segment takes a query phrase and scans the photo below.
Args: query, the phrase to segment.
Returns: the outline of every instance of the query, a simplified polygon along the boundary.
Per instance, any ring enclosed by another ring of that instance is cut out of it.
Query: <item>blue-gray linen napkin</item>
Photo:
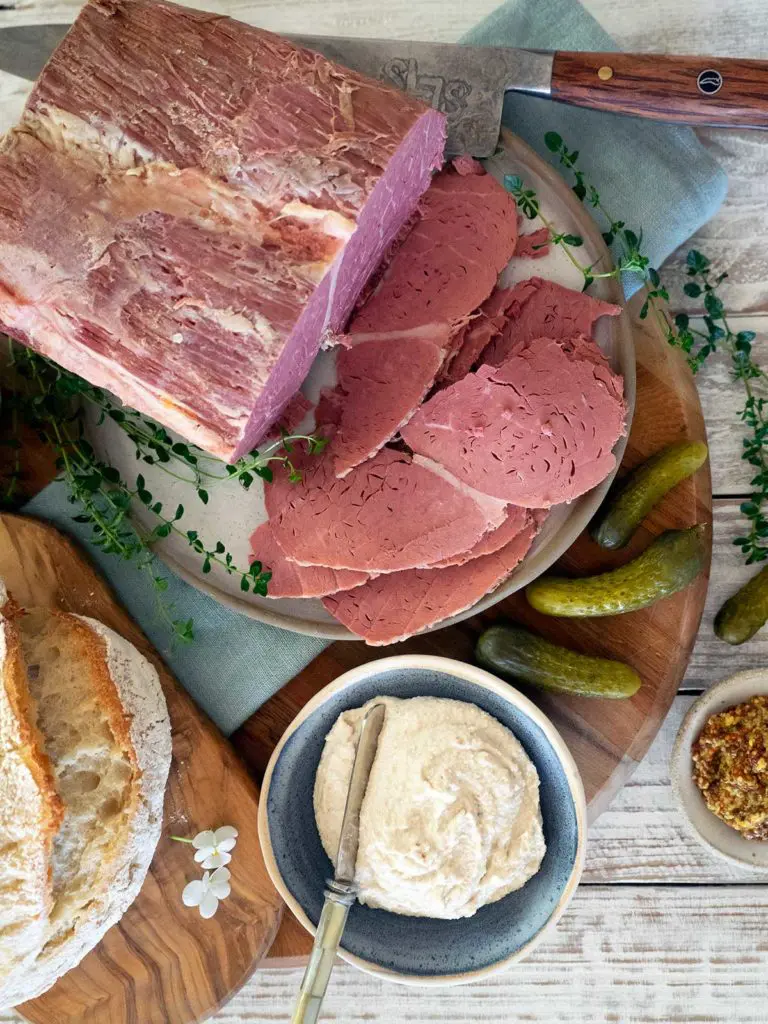
[[[122,603],[157,647],[182,685],[227,735],[325,648],[327,642],[274,628],[226,608],[170,573],[166,598],[173,603],[177,617],[194,619],[196,638],[192,644],[171,646],[167,627],[157,616],[156,595],[146,574],[88,544],[89,527],[72,522],[73,510],[60,483],[53,483],[27,504],[23,512],[50,521],[80,541],[111,583]],[[690,131],[562,106],[539,98],[508,95],[504,108],[504,122],[546,158],[553,158],[542,141],[545,131],[555,131],[581,153],[580,163],[599,190],[607,208],[630,224],[643,226],[646,251],[656,267],[716,212],[726,194],[726,177]],[[492,14],[464,39],[467,43],[556,49],[617,49],[610,38],[576,0],[512,0]]]

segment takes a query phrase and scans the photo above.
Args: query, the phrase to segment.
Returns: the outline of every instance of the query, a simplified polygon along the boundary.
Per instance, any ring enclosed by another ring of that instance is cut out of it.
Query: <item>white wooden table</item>
[[[728,649],[711,634],[712,615],[721,602],[748,575],[730,542],[737,528],[739,496],[746,492],[749,475],[740,458],[741,435],[736,416],[740,394],[728,381],[727,367],[723,363],[703,371],[699,383],[709,431],[715,496],[715,554],[708,607],[687,676],[666,723],[636,775],[591,830],[584,882],[554,935],[523,964],[502,976],[462,989],[420,992],[373,980],[344,965],[335,970],[323,1018],[345,1023],[422,1024],[429,1022],[543,1022],[547,1024],[715,1022],[768,1023],[768,879],[737,870],[707,854],[689,835],[671,794],[667,765],[675,731],[694,694],[739,668],[768,665],[768,631],[739,649]],[[728,310],[741,315],[732,322],[757,331],[763,339],[757,350],[763,364],[768,366],[768,136],[708,131],[701,136],[730,174],[730,193],[722,212],[697,235],[695,244],[731,274],[725,293]],[[188,0],[192,5],[222,11],[277,31],[454,40],[496,6],[495,0]],[[768,57],[768,0],[587,0],[586,5],[625,49]],[[218,1024],[287,1023],[300,977],[299,970],[265,970],[258,974],[213,1020]],[[72,20],[79,0],[6,0],[0,4],[0,25]],[[7,76],[0,83],[0,128],[14,120],[28,87]],[[683,261],[687,245],[669,261],[672,269]],[[18,1020],[13,1014],[0,1014],[0,1024]]]

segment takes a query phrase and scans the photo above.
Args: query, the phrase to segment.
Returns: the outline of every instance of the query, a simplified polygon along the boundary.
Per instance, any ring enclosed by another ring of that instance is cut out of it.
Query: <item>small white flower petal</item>
[[[233,837],[231,838],[226,838],[222,840],[217,842],[217,848],[219,851],[226,852],[233,850],[236,845],[237,839]]]
[[[216,843],[216,840],[214,832],[210,830],[206,830],[197,834],[192,840],[192,844],[196,849],[211,848],[215,847]]]
[[[220,900],[226,899],[231,893],[231,884],[227,881],[219,881],[211,885],[210,891]]]
[[[233,846],[239,834],[237,829],[232,826],[224,826],[219,828],[215,832],[215,836],[217,845],[221,845],[225,841],[233,840]],[[231,849],[232,847],[228,845],[227,849]]]
[[[219,900],[215,893],[209,890],[204,896],[199,905],[199,911],[202,918],[208,919],[214,916],[218,908]]]
[[[228,864],[231,860],[231,853],[217,851],[210,854],[203,859],[202,866],[207,869],[218,869]]]
[[[195,851],[194,858],[195,862],[200,863],[204,862],[213,852],[213,847],[204,847]],[[202,865],[207,868],[210,865],[204,864]]]
[[[214,883],[217,882],[224,881],[228,882],[231,877],[231,873],[227,867],[221,867],[209,875],[210,882]]]
[[[185,906],[192,907],[199,906],[203,898],[208,891],[208,885],[200,880],[194,880],[186,885],[182,893],[182,901]]]

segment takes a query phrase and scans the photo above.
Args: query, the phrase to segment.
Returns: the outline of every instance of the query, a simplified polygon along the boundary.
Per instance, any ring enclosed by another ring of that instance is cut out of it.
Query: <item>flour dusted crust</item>
[[[57,612],[35,613],[50,621],[64,622],[87,666],[93,689],[104,712],[127,776],[124,811],[106,846],[87,864],[88,896],[84,901],[82,872],[74,892],[59,891],[45,931],[45,940],[37,956],[27,960],[5,979],[0,976],[0,1007],[12,1006],[42,994],[64,973],[74,967],[121,917],[139,893],[161,833],[164,792],[171,761],[170,721],[158,676],[153,666],[127,641],[95,620]]]
[[[25,669],[18,632],[12,622],[0,616],[0,805],[9,811],[0,818],[0,993],[4,976],[16,965],[34,955],[42,943],[52,902],[50,862],[53,838],[63,813],[50,764],[35,723],[36,710],[27,690]]]

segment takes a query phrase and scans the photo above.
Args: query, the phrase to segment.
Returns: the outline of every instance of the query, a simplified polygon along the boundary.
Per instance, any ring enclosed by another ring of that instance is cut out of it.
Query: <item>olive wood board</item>
[[[133,643],[157,668],[167,701],[173,731],[173,757],[166,794],[162,837],[140,894],[118,924],[111,928],[98,946],[42,996],[17,1008],[27,1020],[42,1024],[190,1024],[207,1019],[247,981],[276,934],[282,914],[282,902],[269,880],[260,850],[256,828],[258,789],[231,746],[175,681],[137,627],[117,603],[110,590],[77,547],[52,527],[30,518],[0,514],[0,576],[20,605],[53,607],[96,618]],[[180,895],[186,883],[202,875],[189,845],[172,840],[172,835],[190,838],[199,831],[227,824],[238,828],[239,836],[231,864],[232,895],[220,904],[216,917],[203,921],[196,909],[183,906]]]
[[[471,660],[476,637],[488,624],[506,618],[522,622],[548,638],[584,652],[626,661],[638,671],[644,683],[633,699],[616,701],[566,697],[526,691],[551,718],[572,751],[582,774],[592,821],[603,811],[643,757],[661,725],[683,677],[702,614],[708,582],[708,571],[687,589],[648,608],[625,615],[587,620],[554,619],[535,613],[518,593],[464,622],[381,649],[344,641],[334,643],[249,719],[233,737],[234,744],[259,780],[282,732],[307,701],[342,672],[365,662],[396,653],[422,653]],[[620,472],[624,473],[667,444],[680,439],[707,439],[697,389],[681,354],[669,347],[654,320],[637,318],[642,295],[630,304],[637,362],[637,400],[632,428]],[[605,570],[637,555],[661,530],[711,522],[712,508],[709,465],[671,491],[655,509],[627,547],[619,552],[604,552],[584,533],[557,565],[565,573],[582,574]],[[311,947],[311,937],[287,911],[281,928],[263,966],[292,965],[305,961]]]

